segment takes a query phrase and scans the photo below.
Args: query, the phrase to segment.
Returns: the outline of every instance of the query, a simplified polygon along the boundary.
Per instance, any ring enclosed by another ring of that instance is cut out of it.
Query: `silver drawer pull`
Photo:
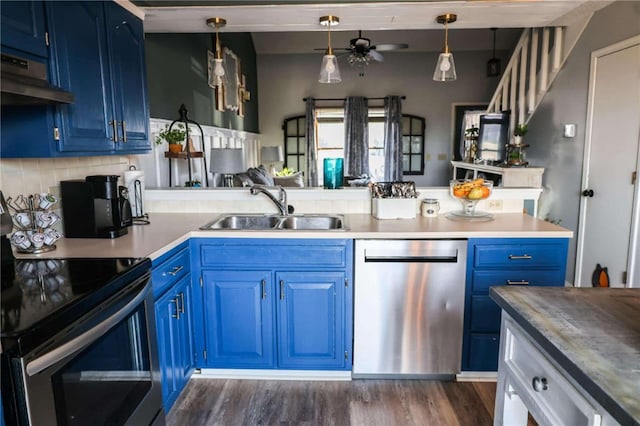
[[[180,315],[181,311],[180,310],[178,297],[170,300],[169,303],[175,303],[176,313],[171,315],[172,318],[176,318],[178,320],[180,319]]]
[[[507,280],[506,283],[508,285],[529,285],[529,281],[527,280],[523,280],[517,281]]]
[[[532,256],[525,253],[526,254],[520,255],[511,255],[511,254],[507,257],[511,260],[527,260],[532,259]]]
[[[180,265],[182,266],[178,266],[174,267],[172,271],[167,272],[167,274],[174,276],[184,268],[184,266]]]
[[[548,390],[547,379],[545,378],[534,377],[532,381],[532,385],[533,389],[537,392]]]

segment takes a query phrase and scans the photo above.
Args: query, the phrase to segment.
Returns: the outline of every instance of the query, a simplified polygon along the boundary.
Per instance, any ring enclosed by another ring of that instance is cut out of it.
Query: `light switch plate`
[[[565,124],[564,127],[563,136],[566,138],[571,138],[575,137],[576,125],[574,124]]]

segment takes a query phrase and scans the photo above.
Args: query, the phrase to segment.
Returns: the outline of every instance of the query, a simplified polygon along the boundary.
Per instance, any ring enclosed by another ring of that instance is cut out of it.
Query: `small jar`
[[[421,204],[421,213],[423,217],[437,217],[440,207],[439,201],[435,199],[424,199]]]

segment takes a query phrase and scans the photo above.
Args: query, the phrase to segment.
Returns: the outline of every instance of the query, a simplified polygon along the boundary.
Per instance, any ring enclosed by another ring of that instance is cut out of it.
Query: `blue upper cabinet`
[[[150,149],[144,53],[143,25],[140,20],[117,4],[109,2],[49,2],[48,6],[51,18],[52,62],[56,67],[59,86],[76,94],[75,104],[59,106],[60,138],[60,151],[91,154],[110,152],[127,153],[144,152]]]
[[[113,3],[107,3],[107,24],[110,36],[110,51],[115,113],[119,142],[116,146],[117,150],[125,151],[150,149],[149,134],[149,118],[143,26],[142,21],[132,15],[121,7]]]
[[[114,2],[65,2],[45,2],[46,22],[51,46],[48,63],[51,83],[73,93],[76,99],[73,104],[42,106],[3,106],[2,147],[3,157],[48,157],[147,153],[151,148],[149,133],[149,112],[147,96],[143,25],[141,20]]]
[[[0,26],[0,35],[3,48],[15,49],[21,53],[27,53],[45,58],[48,54],[46,40],[45,27],[44,6],[42,1],[3,1],[0,10],[0,18],[2,22]]]

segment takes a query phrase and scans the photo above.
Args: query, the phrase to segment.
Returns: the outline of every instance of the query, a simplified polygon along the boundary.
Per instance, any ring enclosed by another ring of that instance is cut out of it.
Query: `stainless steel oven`
[[[154,312],[150,276],[148,271],[141,276],[118,287],[117,291],[94,305],[51,335],[43,334],[32,342],[25,340],[28,334],[22,336],[24,351],[18,351],[20,345],[16,344],[13,355],[3,353],[3,369],[8,367],[11,378],[10,384],[3,377],[3,400],[11,393],[16,423],[28,425],[164,425],[164,415],[161,398]],[[95,288],[89,293],[94,297],[101,291],[106,291],[104,286]],[[71,261],[64,269],[73,270]],[[30,331],[37,336],[37,330],[32,327]],[[56,318],[56,310],[49,317]],[[12,392],[5,392],[10,385]],[[48,282],[46,276],[43,285]],[[74,304],[66,307],[72,309]]]

